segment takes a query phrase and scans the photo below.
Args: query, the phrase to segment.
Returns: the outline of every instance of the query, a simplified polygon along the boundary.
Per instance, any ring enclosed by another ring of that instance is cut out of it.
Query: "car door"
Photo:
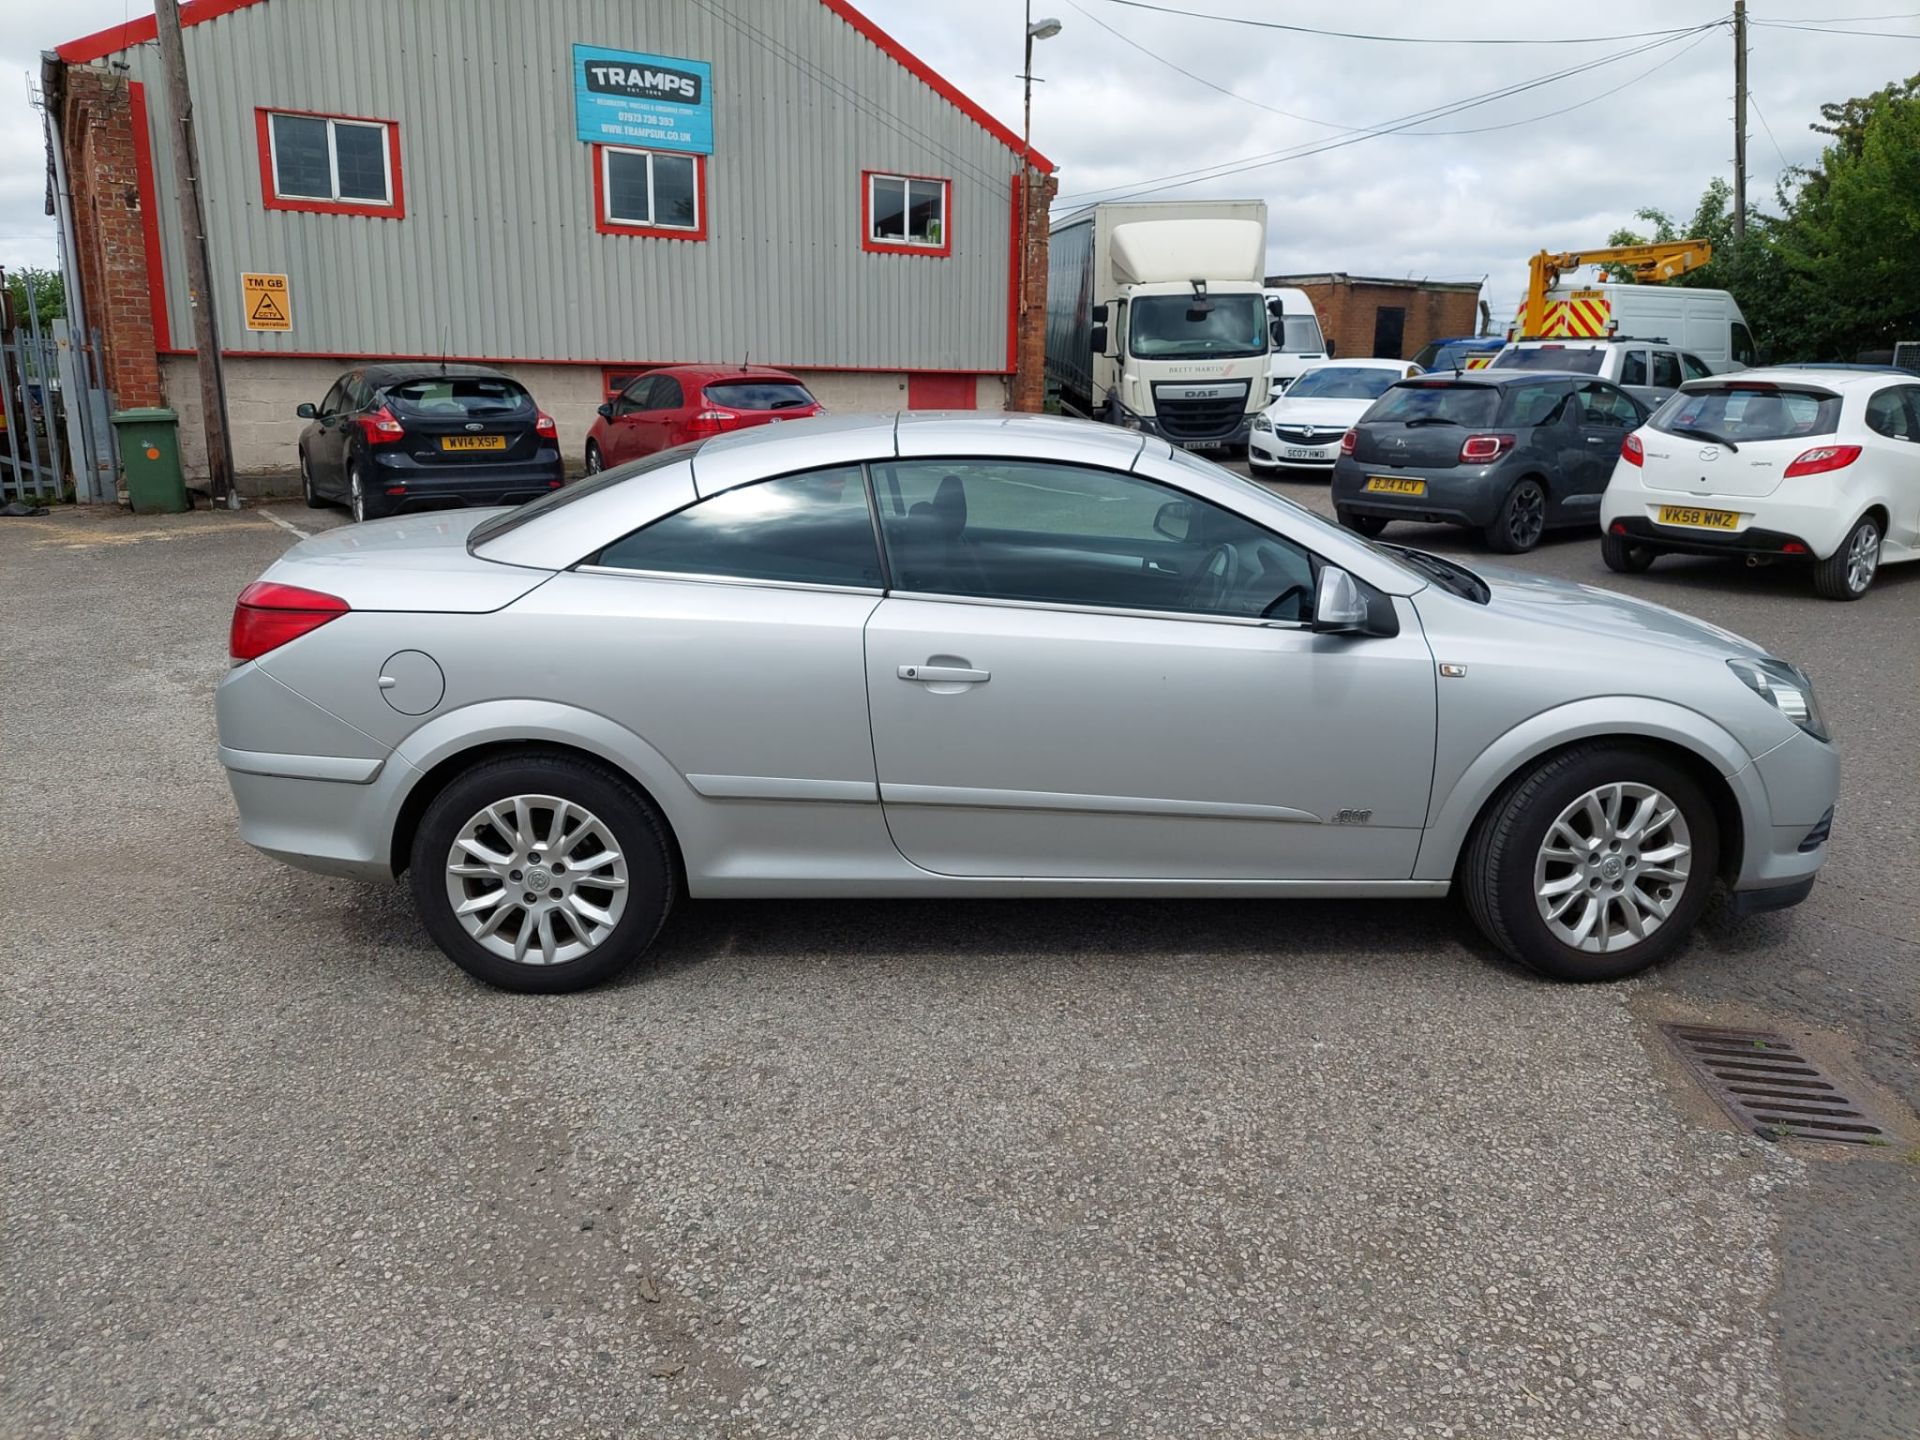
[[[1869,399],[1864,412],[1868,457],[1881,471],[1874,489],[1886,496],[1888,509],[1887,542],[1888,558],[1908,558],[1893,552],[1911,552],[1920,546],[1920,386],[1896,385],[1878,391]]]
[[[639,440],[642,447],[637,453],[648,454],[677,445],[689,438],[686,425],[684,388],[678,377],[656,376],[649,396],[647,408],[640,417]]]
[[[877,773],[889,832],[905,858],[932,872],[968,876],[1297,880],[1406,878],[1411,872],[1430,787],[1435,706],[1433,661],[1413,619],[1390,638],[1316,635],[1308,622],[1317,559],[1299,540],[1178,489],[1172,460],[1163,479],[1067,463],[957,458],[879,462],[870,466],[893,586],[866,625],[867,686]]]
[[[334,383],[318,406],[318,416],[311,431],[307,446],[309,469],[316,491],[331,498],[345,498],[347,491],[345,472],[345,431],[352,423],[346,413],[346,376]]]
[[[1569,520],[1595,517],[1627,434],[1642,422],[1646,413],[1634,398],[1609,383],[1597,381],[1581,386],[1577,394],[1575,420],[1580,439],[1577,464],[1570,470],[1565,504]]]
[[[634,416],[642,409],[653,382],[652,377],[642,376],[629,383],[611,403],[609,416],[604,431],[605,441],[603,463],[610,466],[635,458],[638,452],[634,448]]]

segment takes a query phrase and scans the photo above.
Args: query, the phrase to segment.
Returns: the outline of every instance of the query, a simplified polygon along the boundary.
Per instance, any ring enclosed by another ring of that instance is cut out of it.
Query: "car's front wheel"
[[[1881,551],[1882,535],[1877,518],[1869,514],[1859,520],[1832,556],[1818,562],[1814,568],[1815,591],[1824,598],[1839,600],[1857,600],[1867,592],[1877,573]]]
[[[1389,522],[1385,517],[1361,514],[1346,509],[1337,509],[1336,513],[1339,524],[1344,527],[1369,538],[1376,537],[1383,533]]]
[[[588,476],[600,473],[604,468],[603,456],[599,447],[596,443],[590,441],[585,448],[585,469]]]
[[[1648,569],[1656,557],[1656,551],[1649,545],[1629,542],[1625,537],[1606,532],[1602,535],[1601,553],[1603,561],[1609,570],[1618,573],[1641,573]]]
[[[422,922],[445,953],[472,976],[499,988],[532,993],[572,992],[601,983],[627,967],[649,948],[671,908],[678,883],[664,822],[649,801],[613,770],[566,754],[537,753],[481,762],[448,785],[430,804],[417,827],[410,854],[410,882]]]
[[[1482,816],[1463,858],[1460,882],[1470,913],[1483,933],[1507,954],[1545,976],[1574,981],[1607,981],[1629,976],[1669,956],[1685,939],[1706,903],[1717,870],[1719,837],[1713,806],[1685,770],[1653,751],[1604,743],[1578,746],[1545,760],[1509,785]]]

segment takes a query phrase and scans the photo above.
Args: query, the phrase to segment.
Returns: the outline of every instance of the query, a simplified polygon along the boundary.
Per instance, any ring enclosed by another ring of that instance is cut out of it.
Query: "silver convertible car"
[[[1070,896],[1442,897],[1457,889],[1492,944],[1542,973],[1577,981],[1620,978],[1673,952],[1720,881],[1742,912],[1803,900],[1825,856],[1839,767],[1806,676],[1742,638],[1668,610],[1584,586],[1493,572],[1366,540],[1155,437],[1057,418],[904,415],[807,420],[727,435],[615,468],[513,511],[444,512],[343,528],[296,545],[240,596],[218,708],[220,745],[247,841],[271,856],[323,873],[390,879],[406,872],[426,928],[459,966],[499,987],[563,992],[605,980],[648,950],[677,897]]]

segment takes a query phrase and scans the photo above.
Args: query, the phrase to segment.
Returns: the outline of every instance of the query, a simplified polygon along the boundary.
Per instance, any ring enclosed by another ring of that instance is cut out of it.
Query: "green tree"
[[[42,324],[65,315],[64,277],[58,271],[34,267],[22,267],[6,273],[6,284],[16,321],[21,326],[27,325],[29,317],[28,296],[30,290]]]

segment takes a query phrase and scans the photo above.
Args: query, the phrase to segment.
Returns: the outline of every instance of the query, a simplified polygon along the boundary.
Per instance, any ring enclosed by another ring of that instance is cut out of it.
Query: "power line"
[[[1610,97],[1636,84],[1669,65],[1675,63],[1710,37],[1703,34],[1674,54],[1611,88],[1570,105],[1519,120],[1488,126],[1447,130],[1411,130],[1404,133],[1416,136],[1450,136],[1480,134],[1528,125],[1569,113]]]
[[[1218,164],[1158,176],[1127,184],[1103,187],[1060,197],[1060,204],[1081,201],[1100,194],[1115,200],[1171,189],[1307,157],[1383,135],[1401,132],[1427,121],[1438,119],[1550,84],[1675,43],[1675,36],[1635,46],[1623,51],[1494,90],[1362,128],[1341,139],[1287,147]],[[1717,20],[1681,33],[1690,36],[1718,28],[1725,21]]]
[[[1774,135],[1754,92],[1749,88],[1748,99],[1775,149],[1784,170],[1791,169],[1791,165]]]
[[[1756,26],[1817,33],[1875,38],[1894,38],[1920,41],[1920,32],[1889,32],[1843,29],[1819,25],[1793,24],[1755,20],[1750,23]],[[1113,0],[1114,4],[1122,0]]]
[[[1920,11],[1866,16],[1844,17],[1819,16],[1809,17],[1777,17],[1768,21],[1757,21],[1753,23],[1794,24],[1837,24],[1875,22],[1880,21],[1920,18]]]
[[[1194,19],[1334,38],[1386,43],[1464,45],[1523,45],[1616,43],[1621,40],[1679,36],[1692,33],[1693,27],[1581,37],[1419,37],[1341,31],[1192,10],[1152,3],[1147,0],[1106,0],[1107,3]]]

